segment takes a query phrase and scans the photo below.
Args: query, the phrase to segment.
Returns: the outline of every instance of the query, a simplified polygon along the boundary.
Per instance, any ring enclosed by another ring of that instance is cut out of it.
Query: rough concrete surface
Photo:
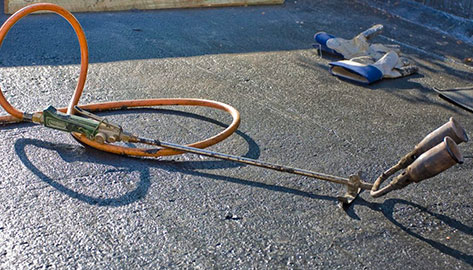
[[[340,185],[187,154],[155,160],[122,157],[100,152],[80,145],[67,134],[28,124],[17,124],[0,127],[0,269],[471,269],[473,265],[473,168],[471,143],[459,145],[466,161],[433,178],[375,200],[366,191],[346,211],[338,207],[336,197],[344,192]],[[180,97],[206,98],[231,104],[241,112],[242,122],[238,131],[227,140],[210,148],[219,151],[344,176],[362,170],[364,179],[370,182],[412,148],[428,133],[454,116],[473,138],[473,115],[441,99],[430,89],[471,85],[472,67],[462,63],[463,57],[472,56],[473,46],[436,29],[428,28],[360,1],[288,1],[282,6],[245,7],[76,14],[88,37],[91,63],[82,103],[139,98]],[[0,84],[7,98],[19,108],[30,111],[42,109],[48,105],[63,106],[67,104],[78,75],[79,51],[72,30],[58,15],[43,14],[26,17],[9,33],[0,51]],[[326,55],[320,58],[311,46],[314,33],[322,30],[347,38],[376,23],[384,23],[386,31],[374,41],[385,43],[389,40],[402,44],[402,51],[419,65],[419,74],[404,78],[379,82],[367,87],[340,80],[328,74],[328,63],[336,58]],[[221,131],[231,120],[225,113],[203,108],[171,107],[103,113],[109,119],[144,136],[180,143],[200,140]]]

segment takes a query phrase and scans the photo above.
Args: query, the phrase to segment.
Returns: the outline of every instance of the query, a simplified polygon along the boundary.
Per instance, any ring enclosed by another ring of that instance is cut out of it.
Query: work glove
[[[367,56],[356,57],[349,60],[343,60],[329,63],[331,74],[341,78],[365,84],[370,84],[384,78],[395,78],[407,76],[417,72],[418,68],[410,63],[406,58],[400,57],[396,51],[390,51],[376,61],[373,57]]]
[[[378,60],[388,52],[393,50],[399,52],[400,50],[399,46],[397,45],[370,44],[368,41],[381,33],[384,27],[380,24],[377,24],[362,32],[350,40],[339,38],[325,32],[319,32],[314,35],[315,42],[314,47],[319,48],[323,51],[342,57],[345,59],[350,59],[362,56],[369,56],[377,60]]]

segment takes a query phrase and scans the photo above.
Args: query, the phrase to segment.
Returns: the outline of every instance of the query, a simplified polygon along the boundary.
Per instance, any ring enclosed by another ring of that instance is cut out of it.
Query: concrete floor
[[[344,193],[341,186],[311,179],[187,154],[155,160],[120,157],[81,146],[67,134],[27,124],[0,127],[1,172],[0,189],[0,269],[430,269],[471,269],[473,265],[472,149],[469,143],[460,145],[466,161],[431,179],[373,200],[366,191],[348,210],[338,208],[336,196]],[[179,97],[207,98],[231,104],[241,112],[242,122],[237,132],[212,150],[344,176],[361,171],[365,180],[372,182],[383,170],[392,165],[427,134],[453,116],[461,123],[472,138],[473,119],[470,113],[442,100],[430,89],[434,86],[444,88],[471,84],[472,67],[463,64],[462,59],[471,55],[473,45],[431,28],[427,28],[361,1],[291,1],[281,6],[270,6],[76,14],[89,39],[90,61],[88,80],[81,103],[140,98]],[[63,106],[67,104],[78,74],[79,52],[72,30],[57,16],[44,14],[26,17],[9,34],[0,52],[0,84],[9,100],[18,107],[30,111],[41,109],[48,105]],[[419,65],[419,74],[395,80],[385,80],[367,87],[339,80],[328,73],[328,63],[336,58],[328,56],[318,57],[311,46],[313,33],[324,30],[347,38],[376,23],[384,23],[386,31],[375,41],[385,43],[389,40],[403,44],[402,50]],[[172,107],[104,113],[111,120],[144,136],[180,143],[200,140],[221,131],[231,120],[226,114],[209,109]]]

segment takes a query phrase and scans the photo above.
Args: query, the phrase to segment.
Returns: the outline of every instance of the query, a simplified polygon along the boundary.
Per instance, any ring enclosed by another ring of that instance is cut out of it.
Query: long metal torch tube
[[[354,184],[350,182],[348,178],[340,177],[312,171],[281,165],[271,163],[248,158],[244,157],[231,155],[187,146],[145,138],[138,138],[137,142],[171,149],[210,157],[242,163],[250,165],[274,170],[294,174],[315,178],[349,186],[353,186]],[[372,184],[362,181],[359,188],[371,190]]]

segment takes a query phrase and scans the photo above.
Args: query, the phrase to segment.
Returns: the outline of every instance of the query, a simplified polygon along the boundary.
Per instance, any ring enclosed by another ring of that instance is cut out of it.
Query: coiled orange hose
[[[159,99],[129,100],[80,105],[80,107],[91,112],[138,107],[163,106],[181,105],[210,107],[228,112],[232,116],[233,121],[226,129],[214,136],[204,140],[187,145],[191,147],[204,148],[215,144],[227,138],[238,128],[240,121],[240,114],[236,109],[229,105],[220,102],[202,99],[172,98],[163,98]],[[60,15],[70,23],[74,30],[79,40],[81,55],[81,69],[77,85],[75,91],[67,108],[60,108],[59,111],[74,114],[74,108],[78,103],[83,91],[86,79],[88,67],[88,50],[87,41],[83,29],[75,17],[67,10],[57,5],[49,3],[40,3],[27,6],[19,10],[6,20],[0,29],[0,48],[6,35],[13,25],[28,14],[38,11],[51,11]],[[182,152],[170,149],[156,149],[134,148],[114,145],[106,143],[102,144],[95,141],[90,140],[83,135],[78,133],[72,133],[73,136],[82,143],[100,150],[116,154],[135,156],[147,156],[152,157],[181,154]],[[5,123],[22,121],[28,114],[17,109],[8,102],[0,88],[0,104],[11,116],[0,116],[0,122]]]

